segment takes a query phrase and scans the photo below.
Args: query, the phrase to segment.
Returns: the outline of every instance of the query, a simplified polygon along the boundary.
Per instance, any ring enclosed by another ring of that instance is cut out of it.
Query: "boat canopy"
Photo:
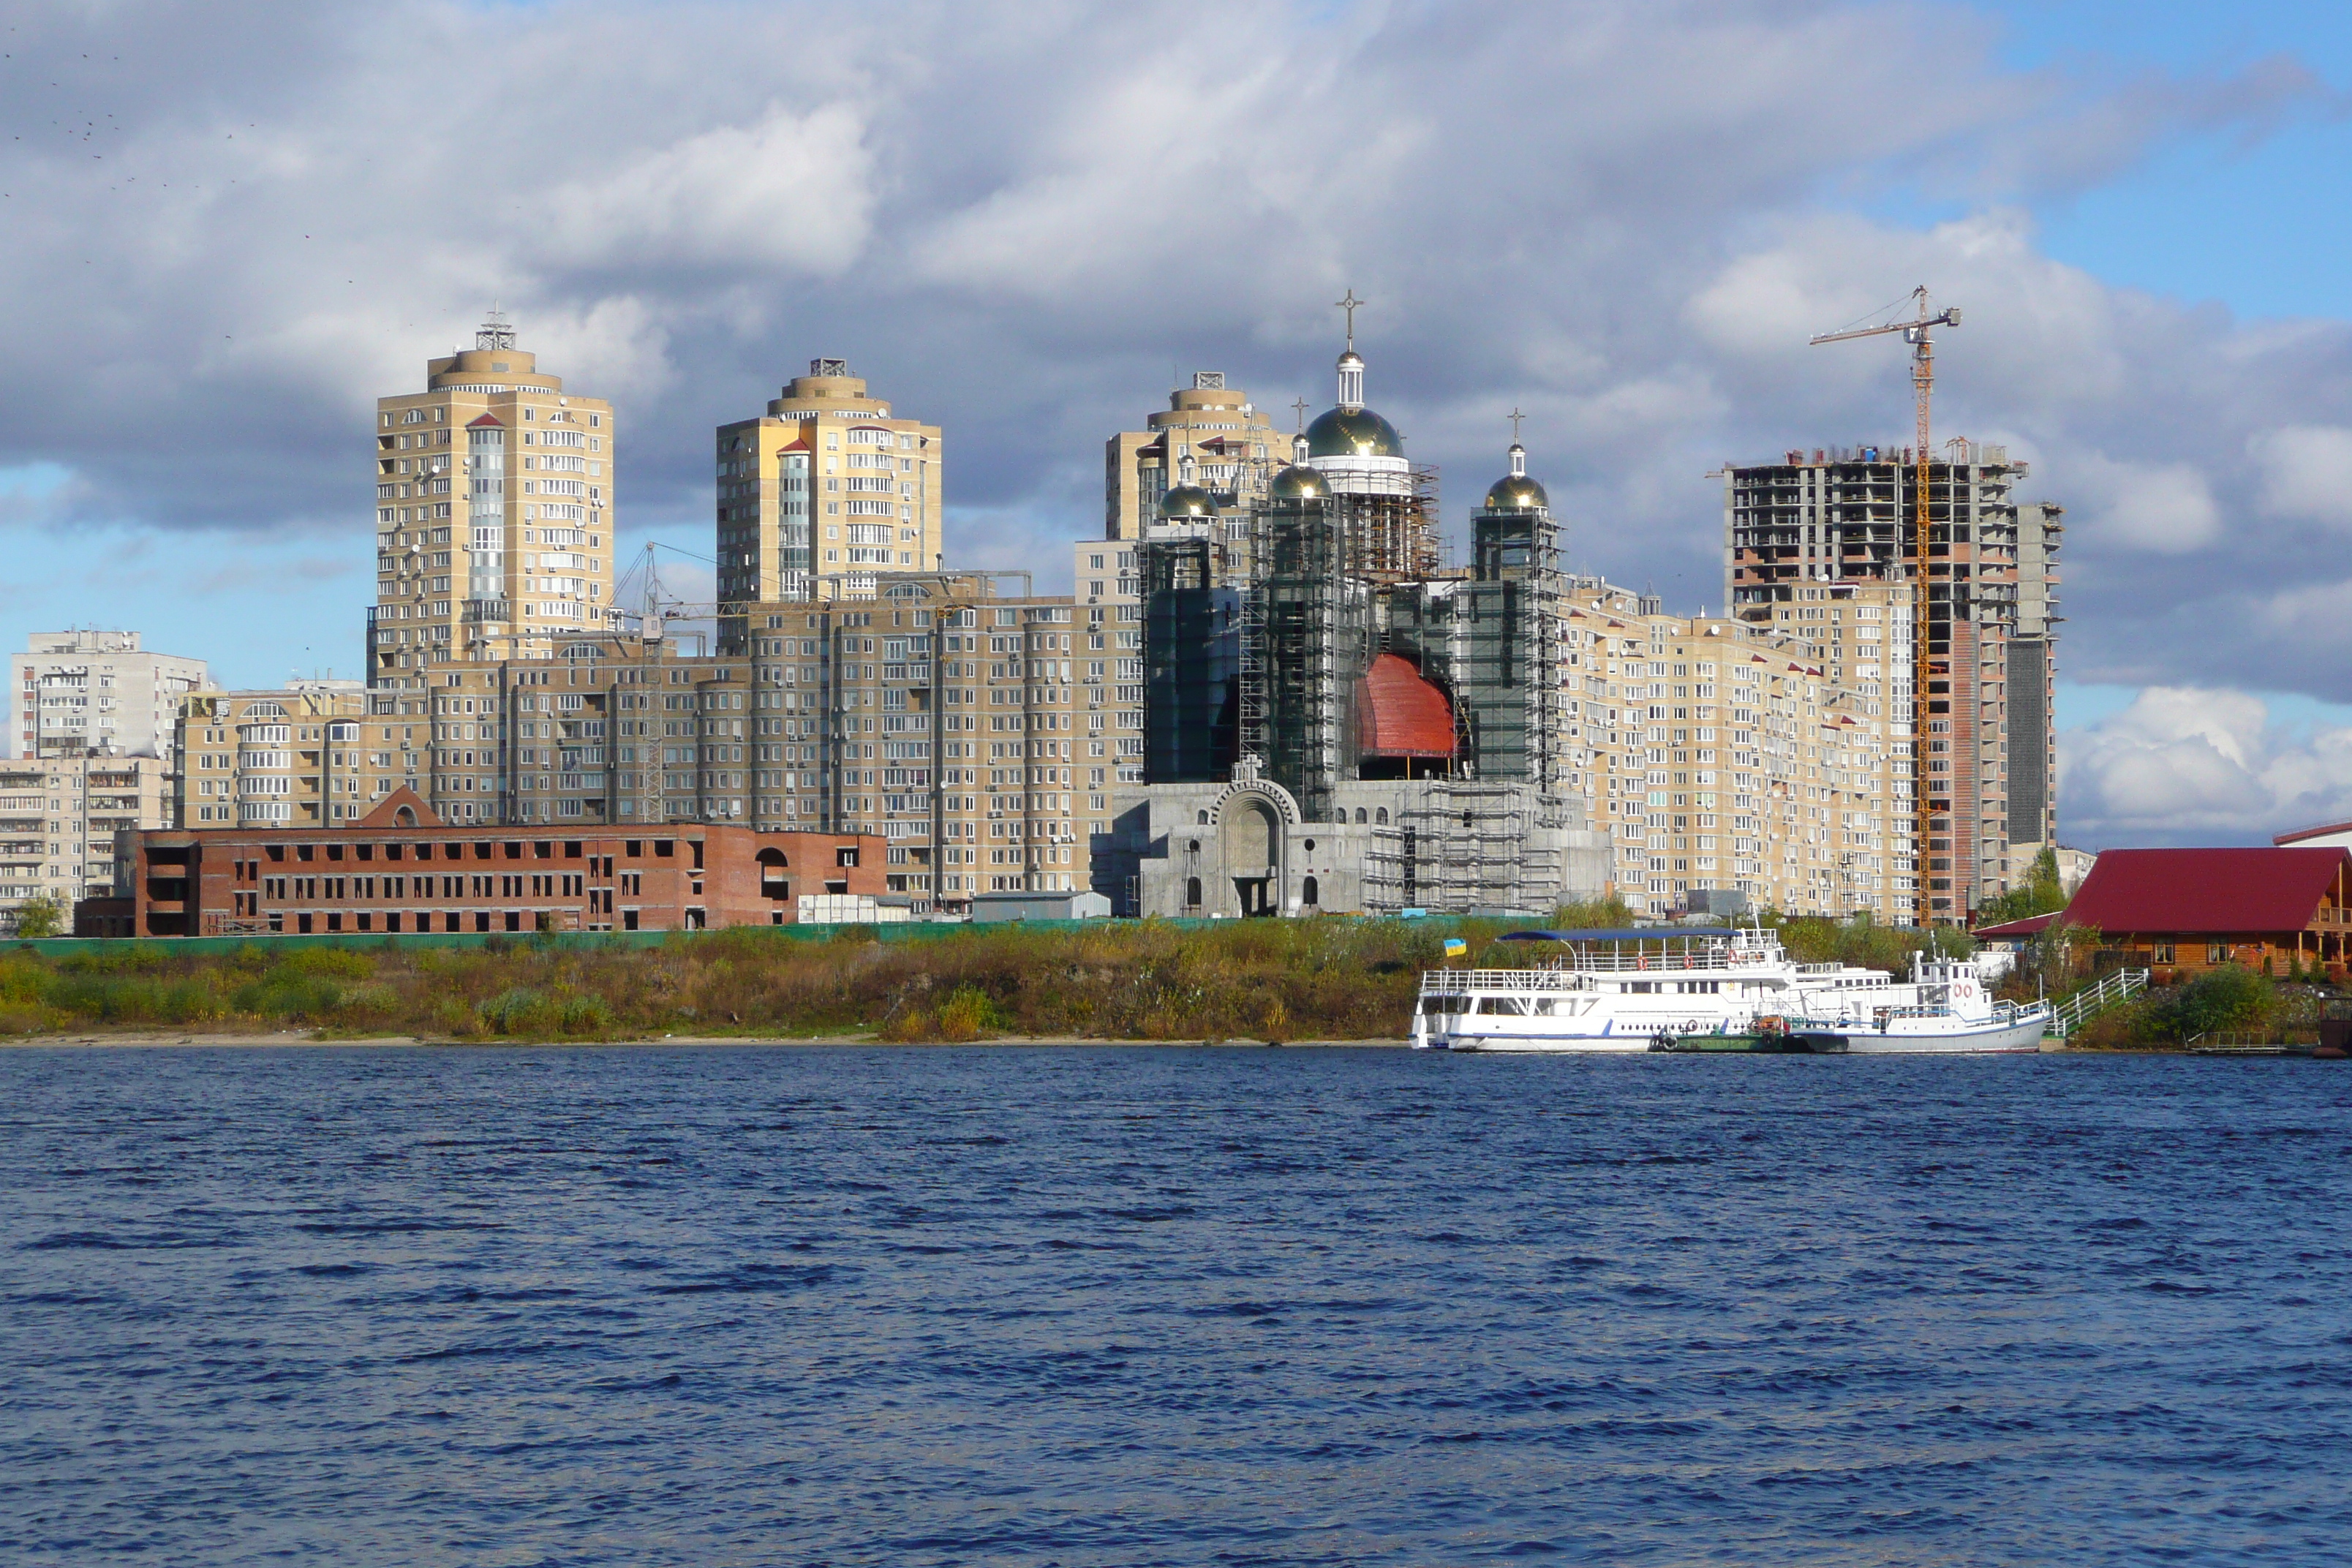
[[[1656,927],[1642,928],[1555,931],[1533,930],[1507,933],[1496,940],[1507,942],[1573,942],[1664,940],[1685,938],[1722,939],[1744,934],[1738,927]]]

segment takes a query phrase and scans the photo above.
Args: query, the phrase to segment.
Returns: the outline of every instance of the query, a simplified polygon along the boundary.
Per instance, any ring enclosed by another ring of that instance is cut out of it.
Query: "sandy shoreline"
[[[306,1031],[210,1034],[164,1031],[79,1031],[0,1039],[0,1048],[60,1048],[90,1047],[139,1048],[199,1047],[410,1048],[621,1048],[688,1047],[777,1047],[888,1045],[898,1049],[940,1048],[937,1043],[880,1042],[869,1037],[784,1037],[674,1036],[643,1039],[603,1041],[561,1040],[451,1040],[400,1036],[320,1038]],[[1117,1047],[1295,1048],[1405,1048],[1410,1043],[1402,1038],[1285,1041],[1275,1047],[1262,1040],[1156,1040],[1075,1037],[1003,1037],[969,1043],[994,1047]]]

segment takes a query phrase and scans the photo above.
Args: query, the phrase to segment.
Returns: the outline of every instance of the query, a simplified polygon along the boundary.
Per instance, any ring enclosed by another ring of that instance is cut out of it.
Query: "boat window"
[[[1458,995],[1431,995],[1423,997],[1422,1009],[1424,1015],[1458,1014],[1468,1011],[1467,998]]]
[[[1551,997],[1537,998],[1533,1004],[1533,1015],[1538,1016],[1549,1016],[1554,1015],[1555,1002]]]
[[[1628,993],[1649,994],[1655,993],[1657,983],[1643,981],[1627,983],[1624,988]]]
[[[1478,1011],[1482,1014],[1515,1016],[1525,1016],[1520,998],[1505,996],[1488,996],[1478,999]]]

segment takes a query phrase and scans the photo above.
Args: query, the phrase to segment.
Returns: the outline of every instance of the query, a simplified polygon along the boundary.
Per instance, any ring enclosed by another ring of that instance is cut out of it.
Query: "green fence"
[[[273,933],[199,937],[0,939],[0,945],[50,956],[152,946],[175,954],[227,953],[251,945],[279,952],[312,948],[395,949],[403,948],[480,948],[496,942],[502,948],[528,944],[562,949],[624,950],[746,934],[781,941],[824,942],[845,930],[864,929],[884,942],[941,939],[963,932],[984,932],[1009,929],[1072,931],[1111,929],[1144,923],[1132,920],[1098,918],[985,922],[907,921],[856,926],[831,924],[744,925],[718,930],[571,932],[415,932]],[[1192,918],[1167,918],[1154,923],[1168,929],[1209,929],[1236,922]],[[1410,918],[1433,929],[1452,929],[1463,917],[1432,915]],[[1400,919],[1396,916],[1322,915],[1318,920],[1351,921]]]

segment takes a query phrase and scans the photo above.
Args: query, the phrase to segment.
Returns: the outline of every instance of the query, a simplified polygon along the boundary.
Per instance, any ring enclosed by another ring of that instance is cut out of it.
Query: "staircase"
[[[2046,1032],[2063,1040],[2095,1015],[2110,1007],[2121,1005],[2147,989],[2150,980],[2149,969],[2120,969],[2101,979],[2096,984],[2077,991],[2057,1005]]]

